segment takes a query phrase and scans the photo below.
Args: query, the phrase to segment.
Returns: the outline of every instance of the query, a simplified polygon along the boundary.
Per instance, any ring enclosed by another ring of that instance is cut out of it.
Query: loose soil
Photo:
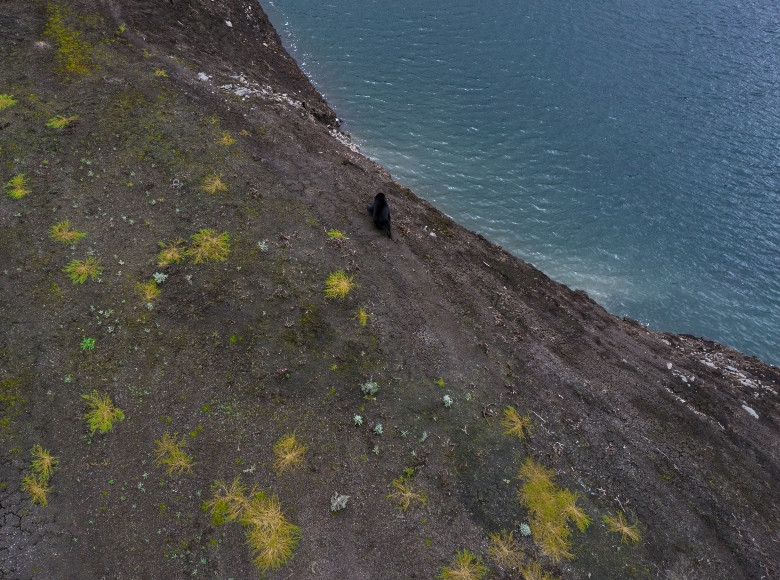
[[[217,525],[203,507],[216,480],[241,480],[279,498],[287,518],[301,529],[302,538],[289,562],[265,575],[270,578],[435,578],[462,548],[481,557],[490,578],[523,578],[519,567],[501,566],[488,556],[489,534],[513,529],[523,560],[558,578],[776,578],[780,576],[778,422],[780,370],[705,339],[660,333],[612,314],[448,218],[356,151],[338,130],[336,117],[285,52],[260,6],[248,0],[87,1],[57,2],[3,0],[0,10],[0,91],[17,101],[0,111],[0,186],[23,173],[30,193],[18,199],[0,194],[0,578],[258,578],[264,574],[254,566],[244,530],[237,522]],[[520,467],[528,456],[555,472],[555,483],[574,492],[593,524],[583,533],[572,528],[572,558],[554,562],[520,528],[532,520],[518,496]],[[193,235],[205,229],[230,236],[226,261],[158,263],[162,243],[190,247]],[[32,504],[22,485],[36,443],[59,457],[45,506]],[[90,434],[83,393],[107,393],[126,416],[110,432]],[[170,475],[155,460],[155,442],[167,433],[183,435],[193,471]],[[302,465],[279,474],[273,468],[273,443],[292,432],[307,448]],[[365,207],[382,190],[392,210],[393,241],[375,228]],[[623,545],[602,519],[621,511],[638,524],[641,541]],[[522,439],[504,434],[500,421],[508,404],[533,420],[530,435]],[[103,269],[97,278],[75,285],[63,270],[69,262],[97,258]],[[392,482],[403,476],[428,498],[400,511]],[[340,269],[356,286],[344,298],[325,298],[325,280]],[[69,246],[52,240],[49,228],[65,220],[88,236]],[[137,286],[157,277],[160,297],[141,297]],[[56,116],[77,117],[61,130],[46,124]],[[332,495],[350,496],[343,510],[331,512]],[[227,187],[210,193],[204,187],[214,175]],[[371,379],[380,387],[372,397],[359,388]],[[363,326],[357,314],[361,306],[370,315]],[[84,338],[94,338],[94,349],[81,349]]]

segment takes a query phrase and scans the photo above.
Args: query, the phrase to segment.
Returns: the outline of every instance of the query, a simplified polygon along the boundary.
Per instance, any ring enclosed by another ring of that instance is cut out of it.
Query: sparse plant
[[[78,116],[76,115],[68,117],[61,115],[57,115],[47,121],[46,126],[52,128],[60,130],[66,127],[78,119]]]
[[[356,319],[361,326],[366,326],[371,315],[366,309],[365,307],[361,306],[358,310],[353,318]]]
[[[33,474],[28,473],[23,477],[21,487],[22,490],[30,494],[31,501],[33,504],[37,503],[42,506],[48,505],[47,494],[51,489],[47,482],[40,479]]]
[[[155,453],[155,464],[167,466],[167,472],[170,476],[174,474],[180,475],[185,472],[192,473],[193,460],[193,456],[183,451],[187,441],[183,436],[179,438],[178,433],[171,434],[166,432],[163,437],[155,441],[156,446]]]
[[[115,406],[107,394],[101,394],[94,390],[90,393],[81,395],[87,401],[88,410],[85,416],[92,434],[98,431],[103,434],[113,429],[114,423],[125,419],[124,412]]]
[[[274,456],[273,467],[276,472],[280,474],[287,470],[295,467],[301,464],[307,447],[299,443],[296,439],[295,433],[291,433],[282,437],[274,444],[273,449]]]
[[[72,260],[63,270],[68,274],[73,284],[82,284],[88,279],[96,280],[102,272],[102,268],[99,260],[91,256],[82,261]]]
[[[537,562],[532,562],[526,565],[523,565],[520,569],[524,579],[527,580],[558,580],[554,577],[546,573]]]
[[[518,567],[522,562],[522,555],[520,548],[511,531],[502,530],[500,533],[493,533],[489,534],[489,538],[490,542],[487,551],[490,558],[499,566],[504,569],[510,569]]]
[[[158,266],[163,267],[182,261],[186,254],[186,250],[183,246],[184,244],[183,240],[175,240],[168,243],[160,243],[161,251],[157,254]]]
[[[356,414],[353,418],[353,421],[356,426],[361,426],[363,422],[363,419],[361,415]]]
[[[220,175],[214,173],[205,177],[201,185],[201,189],[207,193],[212,195],[222,191],[226,191],[228,188],[227,184],[223,181]]]
[[[282,512],[279,500],[274,496],[267,497],[263,492],[255,493],[241,518],[241,522],[249,528],[247,535],[249,544],[254,556],[253,562],[262,572],[278,569],[290,559],[301,537],[300,528],[287,520]]]
[[[8,196],[14,199],[19,199],[30,193],[27,179],[24,174],[18,174],[13,177],[5,184],[4,189]]]
[[[344,233],[337,229],[330,229],[327,233],[328,237],[332,239],[343,240],[349,239]]]
[[[159,68],[155,68],[153,72],[153,75],[157,77],[166,78],[168,77],[167,71],[163,69]]]
[[[578,496],[566,489],[559,489],[552,480],[554,472],[528,457],[521,468],[518,478],[524,482],[517,498],[529,509],[531,516],[530,526],[535,540],[541,548],[542,552],[556,562],[564,558],[571,558],[571,531],[567,525],[569,520],[573,521],[580,531],[584,531],[590,523],[590,519],[576,503]]]
[[[82,351],[90,350],[94,350],[96,343],[96,339],[89,337],[84,337],[80,343],[80,347]]]
[[[360,388],[363,393],[365,397],[373,396],[377,393],[379,389],[379,385],[371,379],[362,384]]]
[[[238,475],[229,486],[225,481],[216,481],[211,487],[214,499],[204,504],[204,509],[210,511],[214,524],[219,525],[239,519],[249,505],[246,495],[246,487],[241,481]]]
[[[383,426],[381,423],[377,423],[374,428],[373,430],[375,434],[380,435],[384,434],[383,433]]]
[[[50,236],[56,241],[70,245],[75,243],[84,238],[87,234],[74,229],[71,229],[69,220],[65,220],[54,225],[50,229]]]
[[[422,506],[427,505],[427,497],[425,493],[414,490],[412,485],[408,478],[401,476],[391,481],[395,491],[387,496],[387,499],[393,499],[397,500],[399,509],[406,512],[413,503],[418,503]]]
[[[8,94],[0,94],[0,111],[1,111],[18,103],[17,102],[12,95]]]
[[[610,531],[621,534],[621,543],[640,542],[641,536],[636,520],[633,524],[629,524],[622,511],[618,511],[617,516],[607,515],[603,516],[603,520],[608,526]]]
[[[32,465],[32,470],[37,476],[39,481],[44,484],[48,483],[59,463],[59,458],[53,455],[47,450],[42,448],[41,444],[37,444],[32,447],[31,454],[33,458]]]
[[[345,508],[350,497],[350,496],[339,494],[337,491],[331,498],[330,502],[331,504],[331,512],[335,513]]]
[[[195,264],[201,263],[209,260],[224,261],[226,260],[230,250],[229,243],[229,236],[227,232],[223,232],[219,235],[214,229],[201,229],[198,233],[191,236],[192,242],[190,248],[186,251]]]
[[[150,302],[160,296],[161,291],[156,280],[152,279],[145,282],[141,282],[137,283],[136,288],[137,292],[145,302]]]
[[[501,423],[504,428],[504,433],[508,435],[514,435],[523,440],[530,433],[531,425],[531,418],[527,415],[521,416],[515,408],[510,405],[504,408],[503,415]]]
[[[221,138],[216,142],[219,144],[225,146],[230,146],[236,143],[236,139],[232,137],[229,131],[223,130]]]
[[[468,550],[464,550],[458,551],[450,567],[443,567],[439,576],[441,580],[478,580],[484,577],[488,573],[488,568],[482,564],[481,560]]]
[[[330,274],[326,280],[325,295],[328,298],[344,298],[356,285],[353,280],[354,277],[347,275],[343,270],[339,270]]]
[[[445,394],[443,398],[443,403],[446,408],[450,408],[452,406],[453,400],[449,394]]]

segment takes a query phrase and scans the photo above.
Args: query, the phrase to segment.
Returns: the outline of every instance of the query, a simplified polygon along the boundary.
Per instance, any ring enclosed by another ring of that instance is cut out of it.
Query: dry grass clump
[[[358,310],[353,318],[356,319],[361,326],[366,326],[368,322],[372,315],[367,311],[365,307],[361,306]]]
[[[14,199],[19,199],[30,193],[27,180],[24,174],[18,174],[13,177],[5,184],[4,189],[8,196]]]
[[[525,580],[558,580],[554,577],[544,572],[540,565],[536,562],[531,562],[530,564],[521,566],[520,570]]]
[[[484,577],[488,570],[488,568],[482,564],[481,559],[477,557],[466,549],[456,552],[456,555],[450,567],[443,567],[439,576],[441,580],[478,580]]]
[[[42,448],[41,444],[37,444],[32,447],[31,454],[33,458],[32,465],[33,471],[41,481],[48,483],[59,463],[59,458],[53,455],[47,450]]]
[[[52,128],[60,130],[66,127],[79,118],[76,115],[68,117],[61,115],[57,115],[47,121],[46,126]]]
[[[603,515],[603,520],[608,526],[610,531],[621,534],[621,543],[638,542],[642,538],[636,521],[636,519],[633,524],[629,524],[622,511],[618,511],[617,516]]]
[[[326,281],[325,288],[325,296],[329,298],[343,298],[355,287],[355,283],[353,281],[353,277],[348,276],[342,269],[329,275]]]
[[[254,563],[263,573],[269,570],[276,570],[289,561],[301,537],[300,528],[287,520],[283,513],[280,501],[274,495],[268,496],[254,487],[247,495],[247,487],[241,483],[240,477],[236,477],[230,485],[222,481],[218,481],[212,486],[213,500],[204,503],[204,510],[210,510],[213,522],[218,525],[231,521],[238,521],[247,528],[247,539],[251,549]]]
[[[161,292],[157,283],[153,278],[145,282],[141,282],[137,283],[136,288],[137,293],[142,297],[145,302],[150,302],[160,296]]]
[[[556,562],[564,558],[571,558],[571,531],[568,525],[570,519],[580,531],[584,531],[590,523],[590,519],[576,503],[578,496],[566,489],[558,488],[552,480],[554,473],[529,457],[524,463],[517,477],[524,482],[517,498],[529,509],[531,516],[530,526],[535,540],[541,548],[542,552]]]
[[[531,424],[531,420],[528,415],[520,416],[517,410],[510,405],[504,409],[501,424],[505,429],[504,433],[508,435],[514,435],[521,439],[530,434]]]
[[[50,227],[50,236],[56,241],[70,245],[75,243],[86,236],[87,234],[74,229],[71,229],[69,220],[65,220]]]
[[[395,489],[395,491],[387,496],[387,499],[396,499],[398,503],[398,508],[406,512],[413,503],[418,502],[422,506],[427,505],[427,495],[423,492],[415,491],[409,480],[406,477],[402,476],[393,480],[392,484]]]
[[[228,146],[235,144],[237,140],[231,136],[230,131],[224,130],[221,137],[217,142],[219,145]]]
[[[506,570],[519,567],[522,563],[523,557],[520,548],[511,531],[502,530],[500,533],[493,533],[489,534],[489,545],[487,551],[489,556],[497,565]]]
[[[327,233],[328,237],[332,239],[341,240],[345,240],[349,239],[343,232],[337,229],[330,229]]]
[[[186,250],[183,246],[184,244],[183,240],[175,240],[168,243],[160,243],[161,251],[157,254],[158,266],[162,267],[182,261],[186,254]]]
[[[201,189],[207,193],[212,195],[222,191],[226,191],[228,188],[227,184],[223,181],[220,175],[215,173],[205,177],[201,185]]]
[[[87,401],[88,410],[85,416],[92,434],[98,431],[102,434],[112,430],[115,422],[125,420],[124,412],[120,409],[115,407],[107,394],[101,394],[94,390],[90,393],[81,395]]]
[[[174,474],[179,475],[185,472],[192,473],[193,460],[193,456],[185,452],[183,448],[186,444],[184,436],[180,440],[177,433],[171,434],[166,432],[163,437],[155,441],[156,445],[155,454],[155,464],[167,466],[167,472],[170,476]]]
[[[280,474],[301,464],[307,447],[299,443],[296,439],[295,432],[284,436],[275,443],[273,447],[274,456],[273,467],[276,472]]]
[[[32,504],[37,503],[42,506],[46,506],[48,503],[47,494],[51,489],[46,481],[41,480],[33,474],[25,474],[22,481],[21,488],[24,491],[30,494]]]
[[[26,473],[22,480],[21,489],[30,494],[31,503],[45,506],[48,504],[47,494],[51,489],[49,482],[59,462],[59,458],[53,455],[47,450],[42,448],[41,444],[37,444],[32,447],[31,454],[33,458],[31,466],[33,473]]]
[[[102,268],[99,260],[91,256],[82,261],[73,260],[62,270],[67,273],[74,284],[82,284],[88,279],[96,280],[102,272]]]
[[[187,255],[190,256],[195,264],[201,263],[209,260],[224,261],[226,260],[230,250],[229,243],[229,236],[227,232],[218,233],[212,229],[201,229],[199,232],[191,236],[192,242],[190,247],[187,251]]]
[[[8,94],[0,94],[0,111],[4,110],[4,109],[17,104],[18,101],[14,99],[12,95]]]

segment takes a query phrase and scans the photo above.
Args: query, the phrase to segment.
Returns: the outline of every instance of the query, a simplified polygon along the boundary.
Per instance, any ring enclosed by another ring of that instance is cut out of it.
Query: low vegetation
[[[192,242],[186,254],[192,258],[193,263],[197,264],[212,260],[217,261],[225,261],[229,253],[230,249],[229,243],[230,239],[227,232],[218,233],[212,229],[202,229],[191,237]]]
[[[155,464],[166,466],[168,475],[180,475],[184,473],[192,473],[192,467],[194,463],[192,455],[187,453],[184,449],[186,442],[184,437],[179,438],[177,433],[171,434],[167,432],[159,439],[155,440],[156,447],[155,452]]]
[[[212,174],[205,177],[201,185],[202,190],[211,195],[215,194],[218,192],[227,191],[228,187],[226,183],[222,179],[220,175],[216,174]]]
[[[52,128],[60,130],[66,127],[78,119],[78,116],[76,115],[68,117],[61,115],[57,115],[47,121],[46,126]]]
[[[529,509],[531,516],[530,527],[536,542],[540,547],[542,552],[554,562],[558,562],[563,558],[572,558],[571,550],[571,531],[568,525],[569,521],[573,522],[582,533],[590,523],[590,519],[576,503],[578,496],[567,489],[560,489],[552,480],[554,473],[529,457],[525,460],[517,478],[524,482],[518,494],[519,501]]]
[[[348,276],[342,269],[328,275],[325,286],[325,296],[329,298],[344,298],[355,286],[353,279],[354,277]]]
[[[501,530],[501,532],[489,534],[489,544],[487,552],[492,561],[496,563],[502,569],[507,570],[519,567],[522,562],[522,555],[519,544],[515,539],[512,531]]]
[[[603,520],[611,532],[618,533],[621,535],[621,543],[640,542],[641,536],[636,520],[633,524],[629,524],[622,511],[618,511],[617,516],[607,515],[603,516]]]
[[[91,393],[81,395],[86,402],[88,409],[85,418],[93,435],[96,431],[103,434],[113,429],[115,423],[125,419],[124,412],[115,406],[108,394],[101,394],[94,389]]]
[[[71,280],[73,284],[81,284],[85,282],[89,279],[93,280],[98,279],[102,272],[102,268],[99,260],[91,256],[82,261],[73,260],[64,268],[64,272],[66,272]]]
[[[504,408],[503,415],[501,423],[504,428],[504,433],[508,435],[512,435],[517,437],[523,439],[530,434],[531,424],[531,420],[529,416],[521,416],[515,408],[510,405]]]
[[[482,564],[481,559],[465,549],[457,552],[453,561],[449,567],[443,567],[439,576],[441,580],[478,580],[484,577],[488,573],[488,568]]]
[[[86,233],[71,228],[70,222],[68,219],[51,226],[50,231],[51,238],[58,242],[69,245],[74,244],[86,236]]]
[[[5,184],[4,189],[8,196],[14,199],[20,199],[30,193],[30,189],[28,187],[28,181],[24,174],[18,174],[13,177]]]
[[[276,472],[280,474],[289,469],[293,469],[302,463],[305,452],[307,447],[299,443],[296,439],[295,433],[285,435],[274,444],[273,449],[274,456],[273,467]]]
[[[415,490],[407,477],[402,476],[393,480],[392,484],[395,491],[387,496],[388,499],[393,499],[397,500],[398,506],[402,511],[407,511],[415,502],[424,507],[427,503],[427,498],[426,494]]]
[[[12,95],[8,94],[0,94],[0,111],[17,104],[18,101],[14,99]]]

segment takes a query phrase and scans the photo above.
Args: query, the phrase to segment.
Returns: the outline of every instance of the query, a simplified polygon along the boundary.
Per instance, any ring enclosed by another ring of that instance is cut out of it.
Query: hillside
[[[338,130],[336,117],[286,53],[260,6],[250,0],[117,0],[56,2],[4,0],[0,12],[0,384],[0,578],[436,578],[466,549],[486,567],[484,578],[771,578],[780,576],[779,369],[705,339],[661,333],[608,313],[582,292],[574,292],[444,215],[356,151]],[[384,191],[392,208],[393,240],[377,229],[364,207]],[[91,426],[85,417],[90,409],[102,411]]]

